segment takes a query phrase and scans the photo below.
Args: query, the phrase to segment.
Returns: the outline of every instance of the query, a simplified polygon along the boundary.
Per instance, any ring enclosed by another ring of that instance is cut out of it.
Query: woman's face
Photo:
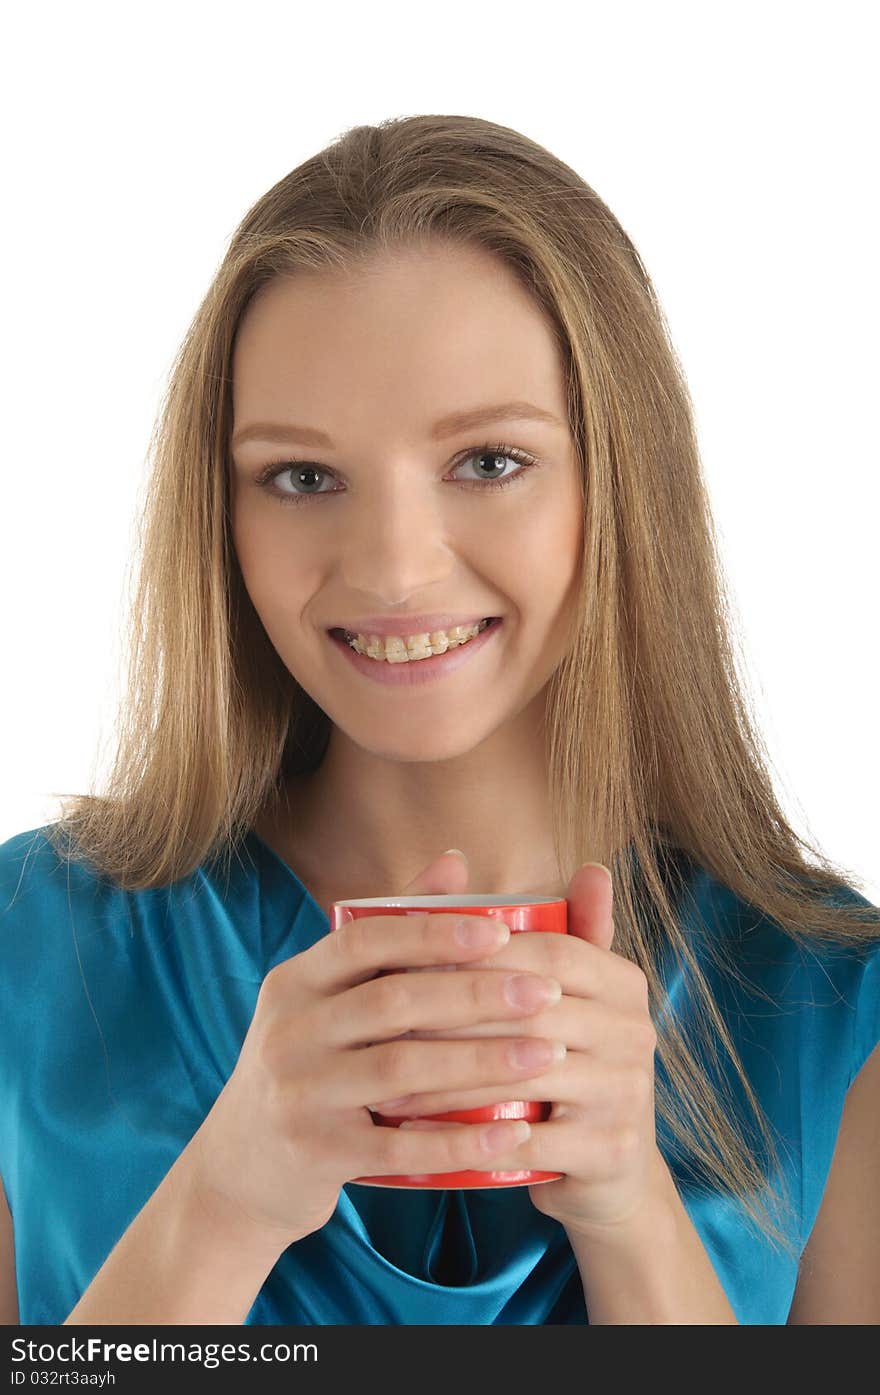
[[[576,602],[583,510],[575,451],[568,427],[562,362],[552,329],[504,264],[482,250],[438,246],[376,259],[358,274],[311,272],[271,283],[249,304],[234,349],[231,511],[234,542],[246,589],[276,651],[291,674],[356,745],[395,760],[436,760],[463,754],[501,728],[537,698],[564,654]],[[502,617],[504,623],[471,660],[437,681],[410,686],[380,684],[360,674],[328,634],[328,629],[374,615],[401,615],[401,635],[415,632],[406,616],[433,613]],[[538,421],[509,409],[498,420],[436,428],[450,415],[510,403],[529,404],[547,415]],[[256,424],[290,428],[287,439],[270,441],[264,428],[242,439]],[[528,468],[496,449],[500,443],[540,463]],[[262,485],[256,481],[267,464],[283,462],[286,468]],[[495,478],[512,480],[505,488],[491,487]]]

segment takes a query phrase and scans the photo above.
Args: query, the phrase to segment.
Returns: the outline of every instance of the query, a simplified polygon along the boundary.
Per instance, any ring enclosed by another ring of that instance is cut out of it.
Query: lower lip
[[[450,674],[465,664],[488,644],[501,627],[501,619],[494,621],[477,636],[463,645],[459,645],[443,654],[420,660],[390,663],[386,660],[375,660],[357,653],[343,638],[330,634],[329,638],[354,668],[365,676],[379,683],[406,687],[420,685]]]

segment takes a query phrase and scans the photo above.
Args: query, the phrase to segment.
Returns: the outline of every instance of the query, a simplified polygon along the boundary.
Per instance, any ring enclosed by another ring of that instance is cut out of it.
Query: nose
[[[414,485],[383,491],[362,507],[349,509],[337,540],[340,551],[340,567],[348,595],[360,597],[363,608],[379,611],[403,604],[416,596],[425,610],[430,609],[435,591],[440,600],[444,600],[443,585],[456,567],[456,544],[461,542],[451,533],[454,515],[441,506],[439,499],[429,497],[430,489]]]

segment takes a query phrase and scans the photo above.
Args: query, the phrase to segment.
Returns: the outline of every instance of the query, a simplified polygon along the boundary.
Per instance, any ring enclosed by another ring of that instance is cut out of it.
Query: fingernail
[[[540,1039],[523,1039],[517,1041],[508,1048],[511,1061],[518,1068],[542,1067],[563,1060],[567,1053],[565,1043]]]
[[[524,1120],[510,1120],[492,1124],[483,1131],[481,1142],[486,1151],[491,1153],[501,1151],[518,1145],[528,1139],[531,1133],[530,1124]]]
[[[502,922],[496,921],[489,917],[476,916],[460,920],[455,932],[458,942],[469,947],[478,947],[505,942],[509,937],[509,927]]]
[[[594,862],[589,862],[584,864],[586,866],[595,867],[600,869],[605,872],[609,880],[613,883],[613,877],[611,871],[606,865]]]
[[[520,1008],[531,1009],[554,1002],[558,1002],[561,996],[561,985],[557,980],[550,978],[543,978],[529,974],[521,974],[509,977],[506,981],[504,987],[505,996],[512,1006]]]

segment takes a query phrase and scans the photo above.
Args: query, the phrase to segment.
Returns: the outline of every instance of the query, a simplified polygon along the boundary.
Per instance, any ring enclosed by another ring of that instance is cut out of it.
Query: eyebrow
[[[432,439],[441,440],[466,430],[504,420],[529,420],[561,427],[565,425],[556,415],[531,403],[517,400],[504,403],[473,408],[448,414],[436,421],[430,433]],[[233,435],[231,444],[233,448],[252,440],[280,443],[294,441],[304,444],[333,448],[333,442],[326,433],[318,429],[292,423],[255,422],[241,428]]]

